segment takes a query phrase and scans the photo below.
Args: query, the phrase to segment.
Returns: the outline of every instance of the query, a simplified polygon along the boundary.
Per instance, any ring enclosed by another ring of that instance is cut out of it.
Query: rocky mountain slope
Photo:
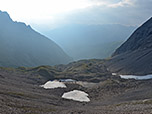
[[[4,67],[0,67],[0,114],[150,114],[152,109],[152,79],[145,80],[127,79],[123,79],[119,76],[117,74],[113,75],[112,72],[116,71],[118,73],[126,73],[143,74],[150,73],[151,55],[151,19],[140,27],[127,41],[130,44],[123,44],[113,55],[112,59],[100,60],[95,59],[89,60],[83,60],[75,62],[70,63],[66,65],[47,66],[27,67],[9,68]],[[5,30],[0,35],[1,41],[2,41],[0,51],[4,52],[2,53],[1,57],[8,59],[8,62],[4,61],[4,63],[10,62],[10,56],[3,57],[7,51],[15,52],[14,47],[19,44],[22,44],[24,46],[22,41],[18,37],[9,37],[9,40],[4,40]],[[72,91],[75,90],[80,90],[86,92],[89,96],[90,102],[81,102],[65,99],[61,96],[66,92]],[[67,88],[46,89],[40,86],[51,80],[60,80],[69,79],[76,80],[76,82],[63,82]],[[19,26],[23,25],[27,31],[31,31],[30,27],[25,26],[25,24],[17,23],[10,21],[10,23],[19,25]],[[15,38],[19,41],[14,45],[9,45],[8,48],[3,49],[2,47],[14,43]],[[37,50],[32,48],[30,42],[26,43],[31,51],[35,52]],[[2,26],[4,27],[0,27],[0,31],[4,29],[1,28],[13,29],[6,26]],[[30,32],[27,33],[34,43],[35,39],[30,37]],[[15,34],[23,34],[25,33],[20,31]],[[1,18],[0,25],[4,24],[2,22],[3,18]],[[16,48],[17,53],[20,48],[20,46]],[[5,16],[9,17],[7,13],[3,13]],[[41,43],[44,44],[40,34]],[[144,35],[141,38],[138,34]],[[34,30],[32,34],[37,34]],[[145,41],[145,45],[141,43]],[[24,51],[25,54],[29,54],[27,52]],[[18,61],[16,62],[21,62],[17,57]],[[51,40],[45,39],[49,42]],[[22,56],[22,51],[19,51],[21,54]],[[40,48],[36,45],[39,50]]]
[[[125,43],[120,46],[114,53],[111,60],[107,62],[110,70],[113,72],[115,72],[123,74],[135,74],[140,75],[151,74],[152,72],[152,52],[152,18],[151,18],[147,21],[136,30]]]
[[[24,23],[16,22],[12,21],[12,20],[8,14],[8,13],[0,11],[0,66],[10,67],[27,66],[49,65],[54,65],[63,63],[67,63],[72,60],[71,59],[59,46],[52,41],[46,37],[33,30],[30,26],[25,25]]]
[[[0,113],[3,114],[47,114],[118,114],[116,113],[123,114],[137,114],[142,113],[147,114],[151,113],[152,97],[152,85],[151,87],[152,80],[137,81],[135,80],[128,80],[122,79],[118,76],[112,76],[111,72],[107,71],[107,67],[104,64],[105,60],[86,60],[84,61],[80,61],[71,63],[67,65],[47,66],[42,66],[38,67],[30,68],[21,67],[16,69],[14,68],[0,68]],[[86,82],[95,84],[94,86],[84,87],[83,85],[79,85],[75,83],[66,83],[67,88],[47,89],[47,90],[39,86],[43,84],[48,80],[61,79],[66,78],[64,79],[70,78],[74,79],[78,81],[80,80]],[[79,90],[84,91],[89,94],[89,99],[92,100],[88,103],[82,102],[78,102],[61,98],[64,93],[73,90]],[[78,73],[81,76],[77,76]]]

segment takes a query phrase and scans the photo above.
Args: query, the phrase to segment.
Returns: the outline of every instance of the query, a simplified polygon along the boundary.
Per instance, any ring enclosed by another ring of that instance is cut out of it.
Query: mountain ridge
[[[124,40],[128,37],[128,35],[132,33],[132,31],[136,28],[133,26],[126,26],[118,24],[111,24],[99,25],[95,25],[75,24],[69,24],[71,25],[66,25],[59,27],[56,28],[52,30],[47,29],[46,32],[43,28],[41,31],[47,35],[48,36],[49,36],[61,46],[65,51],[67,53],[76,60],[87,59],[94,59],[94,58],[98,59],[102,59],[110,56],[117,47],[122,44]]]
[[[143,75],[152,74],[152,59],[151,61],[152,53],[152,18],[151,18],[148,20],[137,29],[135,31],[129,38],[126,42],[125,42],[116,50],[112,56],[112,57],[108,62],[107,60],[107,65],[112,72],[120,73],[121,74]]]
[[[148,42],[145,42],[150,39],[147,37],[151,37],[152,33],[152,30],[150,29],[152,26],[152,17],[137,29],[135,31],[125,43],[124,43],[114,52],[113,56],[119,54],[123,53],[127,51],[133,51],[137,49],[141,49],[146,48],[145,45],[146,47]],[[130,44],[132,43],[134,42],[134,44]],[[145,39],[146,38],[148,39]]]
[[[70,62],[72,59],[56,44],[53,41],[41,34],[32,29],[31,26],[28,25],[28,27],[25,23],[19,22],[15,22],[12,20],[7,12],[0,12],[0,20],[0,24],[3,26],[0,26],[0,55],[1,53],[0,62],[0,66],[11,67],[27,66],[29,67],[34,66],[45,65],[49,65],[64,64]]]

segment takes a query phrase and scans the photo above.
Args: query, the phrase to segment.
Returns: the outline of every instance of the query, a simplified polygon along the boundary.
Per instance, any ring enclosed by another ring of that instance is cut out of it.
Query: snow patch
[[[118,74],[116,73],[112,73],[113,76],[116,76]]]
[[[152,79],[152,74],[150,75],[141,76],[131,75],[120,75],[121,78],[125,79],[129,79],[142,80]]]
[[[63,94],[62,97],[62,98],[67,99],[78,101],[83,102],[90,102],[90,99],[87,97],[90,96],[86,93],[82,91],[76,90],[74,90]]]
[[[59,79],[60,82],[76,82],[76,80],[70,79]]]
[[[66,88],[66,85],[62,82],[61,82],[55,80],[53,81],[49,81],[47,82],[43,85],[40,86],[46,89],[50,89],[59,88]]]

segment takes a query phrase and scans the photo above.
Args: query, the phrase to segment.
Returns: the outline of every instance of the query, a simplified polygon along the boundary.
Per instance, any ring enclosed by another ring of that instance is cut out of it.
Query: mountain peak
[[[142,25],[145,26],[151,24],[152,24],[152,17],[151,17]]]
[[[13,20],[9,17],[11,16],[6,12],[4,10],[4,12],[0,10],[0,22],[5,23],[3,22],[7,23],[5,22],[11,22]]]
[[[68,63],[71,59],[58,45],[48,38],[44,36],[32,29],[28,24],[28,27],[25,23],[21,22],[15,22],[12,20],[7,12],[4,12],[0,11],[0,56],[0,66],[9,67],[15,67],[24,66],[28,67],[28,66],[32,67],[33,66],[48,65],[52,65]]]
[[[142,25],[132,34],[128,40],[117,49],[113,55],[113,56],[118,55],[122,53],[124,53],[130,51],[134,51],[138,49],[143,49],[152,48],[152,17]]]
[[[129,39],[118,48],[113,55],[110,61],[107,62],[107,64],[112,73],[113,72],[121,74],[139,75],[145,75],[152,74],[152,53],[152,18],[151,18],[142,25],[131,35]]]

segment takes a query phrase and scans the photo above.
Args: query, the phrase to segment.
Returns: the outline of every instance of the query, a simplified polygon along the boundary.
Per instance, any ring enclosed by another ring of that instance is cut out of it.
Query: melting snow
[[[116,73],[112,73],[113,76],[118,75]]]
[[[88,98],[88,94],[82,91],[76,90],[74,90],[63,94],[62,98],[69,99],[82,102],[90,102],[90,99]]]
[[[61,79],[58,81],[63,82],[76,82],[76,80],[70,79]]]
[[[152,79],[152,74],[150,75],[141,76],[131,75],[120,75],[121,78],[126,79],[130,79],[143,80]]]
[[[47,82],[43,85],[40,86],[46,89],[50,89],[59,88],[66,88],[66,86],[63,82],[55,81],[57,80],[53,81],[49,81]]]

